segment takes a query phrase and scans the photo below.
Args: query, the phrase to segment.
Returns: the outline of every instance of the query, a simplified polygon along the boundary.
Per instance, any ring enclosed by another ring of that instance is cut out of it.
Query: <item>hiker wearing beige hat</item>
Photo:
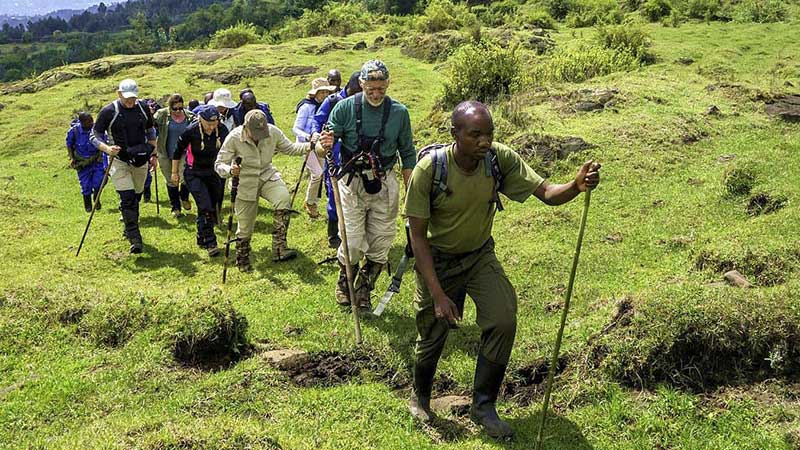
[[[313,131],[315,114],[324,99],[335,90],[335,86],[329,85],[326,78],[317,78],[312,81],[312,86],[305,97],[297,104],[296,109],[297,114],[293,129],[297,142],[307,142]],[[313,157],[309,154],[304,164],[310,174],[310,180],[306,194],[304,208],[312,219],[320,218],[317,205],[321,191],[324,159],[320,156]]]
[[[250,259],[250,244],[257,214],[259,197],[265,199],[274,206],[274,214],[272,240],[272,261],[283,261],[295,258],[296,252],[288,247],[286,238],[289,222],[290,196],[288,189],[272,162],[275,151],[292,155],[304,155],[313,150],[324,154],[322,147],[316,145],[318,135],[309,136],[309,142],[292,143],[278,127],[268,123],[266,115],[257,108],[245,114],[242,125],[233,129],[223,144],[214,165],[217,174],[224,178],[239,176],[238,192],[234,209],[238,223],[236,238],[237,244],[236,265],[244,272],[252,270]],[[234,161],[240,156],[243,160],[239,166]]]
[[[232,93],[227,88],[219,88],[214,91],[212,100],[208,103],[216,107],[220,115],[220,122],[226,126],[230,131],[235,127],[233,118],[232,109],[238,104],[232,100]]]

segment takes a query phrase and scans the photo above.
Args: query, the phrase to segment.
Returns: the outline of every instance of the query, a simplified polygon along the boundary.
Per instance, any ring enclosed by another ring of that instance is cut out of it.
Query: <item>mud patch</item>
[[[596,147],[595,145],[587,142],[583,139],[579,137],[569,136],[558,136],[534,134],[525,134],[512,140],[512,145],[524,159],[539,158],[546,164],[552,163],[558,160],[567,158],[570,154],[584,151]]]
[[[240,83],[244,79],[271,76],[278,76],[288,78],[312,74],[318,71],[318,67],[310,66],[296,66],[266,67],[255,65],[256,66],[244,67],[239,69],[226,71],[200,72],[195,73],[194,76],[198,78],[209,79],[227,85]]]
[[[395,371],[389,368],[381,361],[363,351],[358,351],[347,354],[326,351],[314,354],[307,354],[285,359],[277,363],[277,367],[286,373],[294,384],[305,387],[320,386],[328,387],[342,384],[361,376],[370,374],[383,381],[387,381],[390,386],[394,383],[396,388],[399,378]]]
[[[523,406],[529,405],[535,402],[544,392],[546,382],[550,369],[550,358],[540,358],[520,368],[512,370],[506,377],[501,391],[505,399],[515,402]],[[568,356],[561,356],[557,363],[554,375],[556,376],[562,373],[568,367]]]
[[[779,210],[785,207],[788,201],[787,197],[783,195],[774,195],[764,192],[759,192],[750,197],[746,210],[747,214],[754,217],[764,214],[769,214]]]
[[[800,95],[796,94],[787,95],[779,96],[767,101],[765,107],[765,113],[770,116],[779,118],[785,121],[795,123],[800,122]]]

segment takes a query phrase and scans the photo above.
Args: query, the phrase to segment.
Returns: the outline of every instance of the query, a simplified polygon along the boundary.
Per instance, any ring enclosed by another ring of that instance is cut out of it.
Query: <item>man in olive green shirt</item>
[[[411,414],[424,421],[431,420],[430,400],[433,377],[450,327],[461,319],[465,294],[469,294],[476,306],[476,321],[482,332],[474,384],[471,419],[482,426],[490,436],[504,438],[513,435],[510,425],[498,417],[495,406],[516,333],[516,294],[495,254],[491,230],[496,207],[495,177],[485,158],[490,149],[497,157],[496,167],[502,175],[499,191],[512,200],[522,202],[533,195],[548,205],[559,205],[598,185],[600,165],[589,161],[581,166],[574,180],[566,184],[552,185],[538,175],[509,147],[493,142],[493,121],[487,108],[479,102],[463,102],[456,107],[451,118],[451,133],[456,141],[446,149],[446,193],[433,189],[434,168],[430,157],[423,158],[414,169],[409,185],[404,212],[410,222],[411,242],[416,260],[417,358],[414,371],[414,393],[409,404]]]

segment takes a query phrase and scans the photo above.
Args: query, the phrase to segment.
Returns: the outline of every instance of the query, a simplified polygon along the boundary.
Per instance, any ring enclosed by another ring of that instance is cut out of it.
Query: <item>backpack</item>
[[[298,102],[295,109],[295,113],[299,112],[299,108],[305,104],[313,104],[315,107],[315,113],[318,108],[319,108],[320,104],[313,100],[307,98],[303,98],[300,102]]]
[[[149,159],[151,151],[148,144],[144,144],[126,148],[119,158],[137,167],[140,167],[146,163]],[[113,103],[114,107],[114,115],[108,126],[108,141],[110,145],[116,145],[113,136],[112,127],[120,113],[119,100],[115,100]],[[145,120],[144,121],[143,132],[147,134],[147,129],[146,125],[148,116],[143,107],[141,101],[137,100],[136,103]],[[134,149],[136,151],[130,151]]]
[[[453,192],[447,185],[447,177],[448,173],[447,160],[447,149],[451,144],[442,144],[436,143],[424,147],[418,152],[417,159],[418,162],[426,156],[430,156],[433,171],[430,198],[431,204],[441,194],[449,195]],[[491,202],[495,204],[498,211],[504,210],[498,193],[502,190],[503,173],[500,169],[497,154],[494,148],[490,148],[484,159],[485,175],[493,177],[495,182],[494,184]]]

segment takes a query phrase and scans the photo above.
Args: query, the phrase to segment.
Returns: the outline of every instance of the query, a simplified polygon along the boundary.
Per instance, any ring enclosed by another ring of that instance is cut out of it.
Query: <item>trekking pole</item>
[[[312,152],[309,152],[304,159],[301,168],[300,174],[294,188],[290,202],[290,208],[289,213],[295,213],[299,214],[299,211],[294,210],[293,205],[294,207],[294,202],[300,186],[305,170],[307,163],[308,158]]]
[[[338,223],[344,256],[346,261],[345,265],[347,280],[348,293],[355,326],[355,337],[356,345],[362,345],[362,338],[358,306],[355,301],[354,292],[352,266],[350,263],[350,255],[340,195],[338,184],[338,177],[336,173],[336,167],[333,162],[332,149],[325,155],[328,162],[329,171],[336,210],[337,211]]]
[[[232,177],[231,194],[231,203],[228,221],[227,235],[225,245],[224,263],[223,268],[222,281],[223,285],[226,281],[228,262],[230,250],[231,237],[231,233],[233,222],[234,207],[238,190],[239,180],[239,176]],[[238,166],[241,166],[242,158],[237,156],[234,163]]]
[[[158,179],[157,174],[158,170],[159,169],[155,168],[152,170],[153,174],[155,190],[155,198],[157,213],[157,215],[160,215],[159,199],[158,194]]]
[[[81,250],[88,232],[94,214],[97,208],[102,193],[105,186],[107,182],[109,171],[115,158],[115,155],[112,155],[104,172],[104,175],[100,187],[94,200],[91,212],[86,226],[78,248],[76,253],[76,257],[79,256]]]
[[[545,427],[549,402],[554,380],[554,376],[558,362],[559,353],[568,312],[576,274],[587,218],[590,203],[591,191],[587,190],[585,194],[584,206],[579,231],[578,239],[574,256],[567,289],[565,296],[565,303],[563,309],[559,328],[552,356],[548,370],[547,380],[541,414],[541,421],[537,436],[536,444],[534,448],[537,450],[541,450],[544,427]]]

